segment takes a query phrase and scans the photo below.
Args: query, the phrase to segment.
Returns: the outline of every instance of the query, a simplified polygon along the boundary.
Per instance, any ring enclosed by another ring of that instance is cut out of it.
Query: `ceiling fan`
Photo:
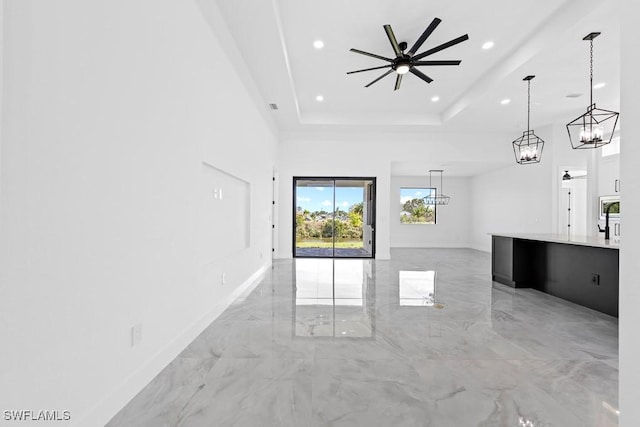
[[[403,75],[409,72],[415,75],[429,84],[434,80],[416,68],[419,66],[441,66],[458,65],[462,62],[459,60],[431,60],[421,61],[426,57],[453,46],[469,39],[468,34],[459,37],[437,46],[419,54],[416,53],[427,39],[441,22],[440,18],[434,18],[433,20],[414,44],[409,51],[404,53],[408,46],[406,42],[398,43],[390,25],[384,25],[383,27],[391,44],[395,54],[395,58],[389,58],[352,48],[350,51],[383,60],[389,62],[389,64],[382,66],[347,72],[347,74],[352,74],[390,67],[388,71],[365,86],[367,88],[395,71],[397,74],[394,91],[400,88]]]
[[[569,171],[567,170],[565,170],[565,174],[562,176],[562,180],[565,181],[576,179],[587,179],[587,175],[576,175],[574,176],[570,175]]]

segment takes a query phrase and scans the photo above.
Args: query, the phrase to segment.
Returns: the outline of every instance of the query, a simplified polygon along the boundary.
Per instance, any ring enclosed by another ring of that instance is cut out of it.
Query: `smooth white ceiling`
[[[399,0],[394,2],[379,0],[322,1],[282,0],[217,0],[219,8],[265,103],[276,103],[280,108],[272,113],[280,131],[380,130],[427,131],[502,131],[514,133],[514,140],[527,126],[527,87],[523,77],[530,74],[537,75],[532,82],[531,129],[553,123],[566,123],[585,111],[589,103],[589,43],[581,39],[589,32],[603,32],[595,41],[595,82],[606,82],[606,87],[593,91],[600,108],[619,110],[620,28],[617,0],[527,0],[447,1]],[[393,58],[393,52],[383,28],[384,23],[392,26],[398,41],[406,41],[410,47],[435,16],[443,21],[421,48],[420,52],[464,34],[469,34],[469,40],[433,55],[427,59],[462,59],[461,66],[419,67],[434,80],[430,85],[409,74],[404,76],[401,89],[394,92],[395,74],[390,75],[369,88],[363,87],[386,70],[378,70],[347,76],[347,71],[384,65],[383,61],[350,52],[354,48]],[[395,174],[410,174],[411,165],[395,165]],[[312,44],[315,39],[323,40],[326,47],[317,51]],[[482,50],[482,44],[490,40],[496,44],[492,50]],[[315,100],[317,94],[325,96],[321,104]],[[504,106],[499,101],[510,98],[512,103]],[[472,174],[478,171],[477,167],[467,165]],[[440,97],[439,103],[430,102],[433,96]],[[576,98],[567,98],[567,94],[582,94]]]

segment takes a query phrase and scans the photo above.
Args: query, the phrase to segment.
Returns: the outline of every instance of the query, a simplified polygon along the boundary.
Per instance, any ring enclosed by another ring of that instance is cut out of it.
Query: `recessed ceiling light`
[[[432,102],[438,102],[440,100],[439,96],[433,96],[431,99]]]
[[[321,95],[317,95],[315,98],[317,102],[322,102],[324,99],[325,98]]]
[[[322,49],[324,46],[324,42],[321,40],[316,40],[313,42],[313,46],[317,49]]]
[[[482,49],[486,50],[490,49],[494,46],[494,42],[492,41],[487,41],[482,45]]]
[[[603,88],[606,84],[605,82],[601,82],[599,83],[598,83],[594,85],[593,84],[593,89],[598,89]]]
[[[503,99],[500,103],[503,105],[509,104],[512,101],[509,99]]]

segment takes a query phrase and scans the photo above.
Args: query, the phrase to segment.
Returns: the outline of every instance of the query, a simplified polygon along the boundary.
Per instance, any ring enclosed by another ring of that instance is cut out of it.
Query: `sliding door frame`
[[[333,176],[293,176],[292,183],[292,252],[293,258],[306,258],[308,257],[296,255],[296,236],[297,188],[297,182],[302,180],[333,181],[333,193],[332,197],[333,203],[333,221],[335,221],[335,185],[336,181],[369,181],[372,183],[371,196],[372,203],[371,210],[368,214],[367,218],[363,217],[363,234],[365,225],[370,225],[372,229],[372,243],[370,256],[365,257],[347,256],[336,257],[347,259],[351,258],[356,259],[375,259],[376,243],[377,201],[377,186],[376,177],[355,177]],[[333,229],[333,245],[332,256],[317,256],[314,258],[335,258],[335,223]],[[365,193],[363,203],[367,202]],[[371,223],[367,224],[369,218]],[[364,244],[364,233],[363,235],[363,246]]]

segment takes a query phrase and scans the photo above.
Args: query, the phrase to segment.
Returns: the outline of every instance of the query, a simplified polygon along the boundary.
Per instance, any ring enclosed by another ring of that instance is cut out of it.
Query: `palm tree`
[[[363,214],[363,202],[362,202],[354,204],[350,207],[349,211],[360,215],[361,217]]]

